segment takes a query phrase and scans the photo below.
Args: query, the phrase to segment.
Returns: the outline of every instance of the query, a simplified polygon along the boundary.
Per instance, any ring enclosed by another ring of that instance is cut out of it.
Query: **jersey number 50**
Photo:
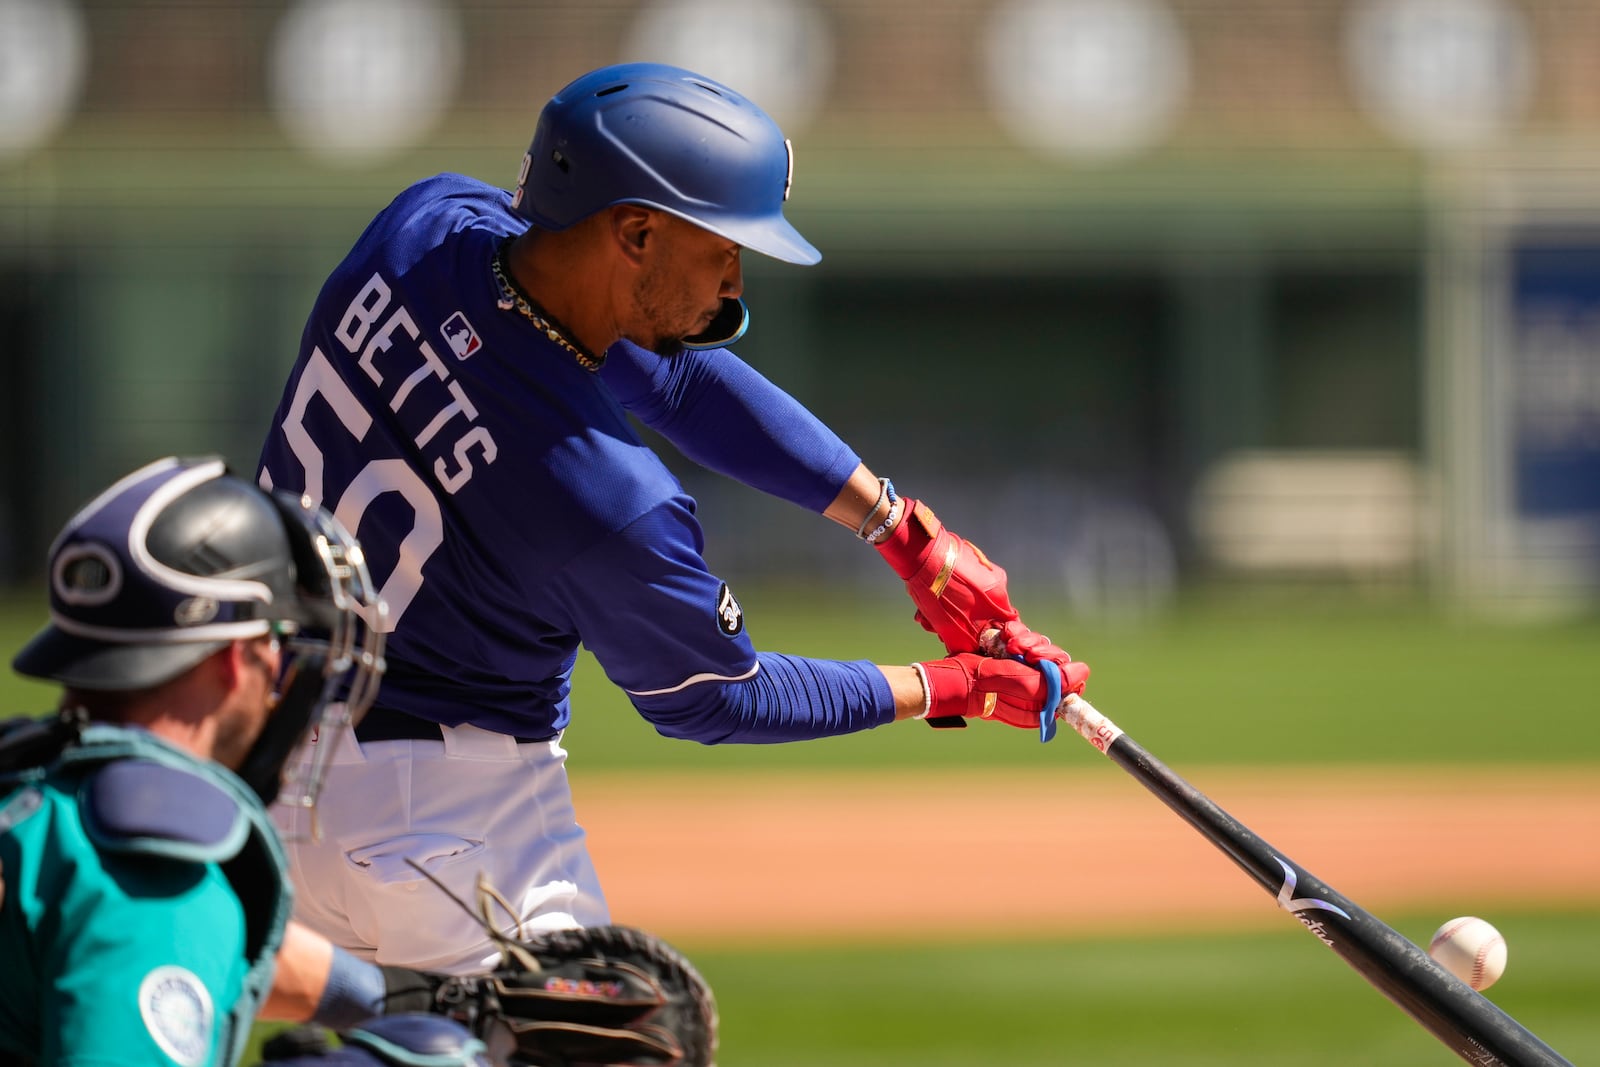
[[[396,563],[378,590],[388,609],[381,628],[393,630],[422,585],[424,564],[443,541],[443,522],[438,502],[424,480],[401,458],[368,460],[344,490],[332,512],[337,520],[360,538],[362,516],[377,498],[386,493],[400,493],[412,511],[412,527],[399,542]],[[321,396],[343,427],[357,443],[365,439],[373,419],[319,347],[314,347],[301,373],[282,427],[289,447],[304,469],[304,493],[319,505],[324,501],[324,453],[312,438],[306,423],[306,412],[313,396]],[[351,306],[350,312],[335,334],[352,355],[359,350],[368,332],[388,303],[389,291],[379,280],[379,288],[369,285]]]

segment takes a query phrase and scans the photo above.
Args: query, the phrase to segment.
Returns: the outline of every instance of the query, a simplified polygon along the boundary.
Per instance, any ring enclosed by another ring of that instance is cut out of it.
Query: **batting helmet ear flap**
[[[682,347],[692,350],[704,350],[724,348],[734,343],[747,332],[750,320],[748,309],[742,298],[723,298],[719,312],[705,330],[700,333],[683,339]]]

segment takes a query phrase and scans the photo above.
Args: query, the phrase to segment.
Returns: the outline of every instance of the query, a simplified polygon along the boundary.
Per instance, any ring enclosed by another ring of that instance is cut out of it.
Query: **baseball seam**
[[[1503,936],[1498,934],[1485,942],[1474,955],[1469,984],[1475,989],[1481,988],[1489,955],[1497,946],[1504,944]],[[1448,924],[1438,932],[1429,947],[1433,950],[1451,941],[1464,928],[1471,925],[1472,920],[1468,917]]]
[[[1478,989],[1482,983],[1485,968],[1490,952],[1503,942],[1503,938],[1497,936],[1490,939],[1481,946],[1474,960],[1472,986]]]

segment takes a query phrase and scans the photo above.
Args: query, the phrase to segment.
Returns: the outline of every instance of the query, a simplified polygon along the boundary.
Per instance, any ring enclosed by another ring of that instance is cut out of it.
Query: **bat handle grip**
[[[1047,743],[1055,737],[1057,730],[1057,718],[1063,703],[1063,687],[1060,669],[1053,661],[1044,660],[1038,664],[1038,668],[1044,675],[1047,687],[1045,706],[1040,718],[1040,743]],[[991,628],[984,631],[979,638],[979,650],[986,655],[999,658],[1005,656],[1005,645],[999,629]],[[1012,657],[1020,662],[1025,662],[1021,655]]]
[[[1047,743],[1055,737],[1057,730],[1057,714],[1063,699],[1061,674],[1059,666],[1055,662],[1043,659],[1037,666],[1044,675],[1047,687],[1045,705],[1040,714],[1040,743]]]

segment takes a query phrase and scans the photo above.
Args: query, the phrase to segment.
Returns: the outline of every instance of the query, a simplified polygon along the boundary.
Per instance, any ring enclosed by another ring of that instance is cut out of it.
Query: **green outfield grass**
[[[1027,609],[1030,622],[1093,667],[1088,696],[1130,734],[1169,764],[1230,763],[1600,761],[1600,619],[1520,626],[1448,619],[1406,601],[1281,592],[1271,596],[1194,598],[1168,619],[1140,628],[1110,627]],[[957,732],[898,727],[799,745],[708,748],[657,738],[586,655],[575,680],[575,719],[567,738],[574,768],[687,766],[706,769],[1030,763],[1064,758],[1013,729],[980,727]],[[739,591],[757,647],[806,655],[903,663],[941,654],[935,640],[918,628],[893,588],[872,602],[756,588]]]
[[[974,945],[958,930],[965,903],[953,902],[949,936],[930,931],[926,945],[700,946],[683,942],[718,990],[723,1014],[724,1067],[1024,1067],[1054,1065],[1217,1067],[1409,1067],[1460,1062],[1295,925],[1201,936]],[[1445,619],[1400,601],[1280,594],[1262,599],[1206,598],[1154,626],[1108,628],[1029,612],[1033,623],[1094,666],[1090,695],[1105,712],[1180,773],[1198,764],[1497,762],[1600,763],[1600,624],[1593,620],[1520,627]],[[1070,736],[1044,747],[1025,733],[998,727],[936,732],[911,724],[802,745],[708,748],[658,738],[584,657],[577,680],[577,721],[567,737],[576,778],[589,769],[792,770],[1092,761],[1095,755]],[[1575,1063],[1600,1063],[1600,886],[1593,912],[1489,915],[1509,938],[1511,965],[1491,997]],[[900,599],[887,593],[874,604],[766,589],[740,590],[759,647],[812,655],[903,662],[938,654]],[[13,601],[0,606],[0,641],[15,649],[43,616],[33,603]],[[9,707],[36,711],[48,707],[52,692],[8,676],[0,686]],[[1379,916],[1416,942],[1456,912],[1446,903],[1426,915]]]
[[[1421,1067],[1462,1062],[1286,917],[1282,929],[1154,939],[1061,940],[976,946],[956,935],[950,944],[792,948],[702,949],[683,943],[717,991],[723,1023],[720,1063],[725,1067],[1138,1067]],[[1600,1063],[1600,966],[1600,911],[1584,914],[1496,914],[1511,947],[1507,975],[1488,993],[1495,1002],[1575,1064]],[[1425,942],[1438,921],[1430,916],[1382,917],[1411,940]]]
[[[1110,627],[1027,609],[1031,622],[1093,668],[1088,694],[1101,710],[1169,764],[1312,762],[1600,762],[1600,619],[1520,626],[1448,619],[1401,599],[1280,592],[1271,595],[1194,597],[1167,619],[1138,628]],[[1020,731],[983,725],[963,731],[932,731],[909,724],[798,745],[714,747],[660,739],[584,653],[574,681],[574,722],[567,736],[574,771],[623,768],[758,769],[1030,763],[1064,758]],[[889,584],[872,600],[764,588],[740,589],[750,631],[760,649],[898,664],[940,655],[939,646],[911,620],[910,604]],[[18,594],[0,601],[0,643],[15,650],[43,619],[42,599]],[[6,707],[42,711],[52,699],[51,689],[8,675],[0,684]]]
[[[770,1067],[1024,1067],[1087,1063],[1101,1067],[1244,1067],[1250,1065],[1401,1067],[1460,1062],[1321,945],[1287,922],[1282,930],[1143,940],[1059,941],[980,948],[965,944],[884,951],[870,946],[763,954],[694,953],[720,994],[725,1064]],[[1489,992],[1498,1004],[1577,1064],[1600,1062],[1600,970],[1580,947],[1600,948],[1600,914],[1497,916],[1512,948],[1506,977]],[[1426,941],[1437,922],[1414,918],[1390,923],[1412,939]]]

